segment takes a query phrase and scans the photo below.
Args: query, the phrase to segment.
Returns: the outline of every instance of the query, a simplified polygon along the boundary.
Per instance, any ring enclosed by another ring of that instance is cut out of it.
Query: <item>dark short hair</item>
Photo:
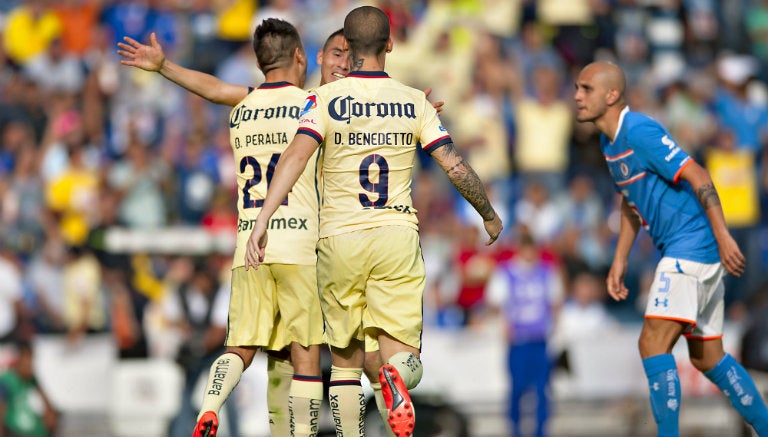
[[[329,35],[325,42],[323,46],[323,51],[327,50],[328,46],[331,42],[332,40],[338,36],[344,36],[344,30],[345,29],[341,28]]]
[[[380,9],[370,6],[362,6],[353,10],[346,16],[344,24],[344,35],[348,43],[351,50],[359,55],[377,55],[383,52],[386,48],[387,43],[390,37],[390,24],[389,19],[385,13]]]
[[[303,51],[302,41],[296,28],[287,21],[275,18],[269,18],[264,20],[256,28],[254,32],[253,45],[254,50],[260,68],[264,74],[277,68],[282,68],[291,64],[293,55],[296,49]]]

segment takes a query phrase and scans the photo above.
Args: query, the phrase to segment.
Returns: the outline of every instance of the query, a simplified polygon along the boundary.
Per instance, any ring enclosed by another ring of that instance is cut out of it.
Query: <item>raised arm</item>
[[[745,270],[746,260],[729,231],[727,227],[720,199],[709,172],[692,159],[682,171],[680,178],[690,183],[710,222],[713,232],[718,244],[718,248],[721,260],[727,271],[738,278]]]
[[[212,75],[186,68],[174,63],[166,58],[162,48],[153,31],[150,35],[150,44],[146,45],[126,36],[123,42],[118,42],[119,49],[117,53],[126,59],[121,60],[121,64],[138,68],[146,71],[157,72],[171,81],[211,102],[230,106],[234,106],[247,96],[249,88],[224,82]]]
[[[431,155],[434,160],[444,171],[456,189],[475,209],[483,219],[484,226],[490,238],[486,244],[490,245],[497,239],[503,227],[500,219],[488,199],[483,183],[472,168],[455,149],[453,143],[447,143],[433,151]]]

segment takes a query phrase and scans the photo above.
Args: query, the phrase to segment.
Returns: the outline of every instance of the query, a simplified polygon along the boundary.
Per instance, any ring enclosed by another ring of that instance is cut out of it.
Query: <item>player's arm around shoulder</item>
[[[496,212],[487,196],[484,185],[472,167],[465,161],[452,142],[448,142],[431,151],[431,156],[443,170],[459,193],[471,204],[483,219],[484,226],[490,238],[486,244],[490,245],[497,239],[502,230],[503,226],[500,218]]]
[[[726,223],[720,199],[709,172],[691,158],[680,174],[680,178],[687,181],[692,187],[710,222],[717,243],[721,261],[728,272],[737,277],[744,272],[746,260],[729,231]]]

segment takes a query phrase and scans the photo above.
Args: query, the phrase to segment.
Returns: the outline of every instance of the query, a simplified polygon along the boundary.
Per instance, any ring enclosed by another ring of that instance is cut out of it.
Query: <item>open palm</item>
[[[133,66],[148,71],[158,72],[162,67],[165,57],[162,47],[157,40],[155,32],[150,34],[150,45],[143,44],[127,36],[123,38],[125,42],[118,42],[119,50],[116,52],[125,59],[120,60],[122,65]]]

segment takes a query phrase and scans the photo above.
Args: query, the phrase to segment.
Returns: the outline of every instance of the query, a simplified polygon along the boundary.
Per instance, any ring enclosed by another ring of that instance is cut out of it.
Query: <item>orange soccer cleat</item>
[[[411,399],[407,389],[399,373],[395,367],[390,364],[386,364],[379,370],[379,379],[382,389],[382,393],[388,412],[388,422],[395,436],[400,437],[409,437],[413,435],[415,424],[415,413]]]
[[[216,437],[217,431],[219,425],[218,418],[216,413],[212,411],[206,411],[200,418],[197,423],[193,433],[192,437]]]

